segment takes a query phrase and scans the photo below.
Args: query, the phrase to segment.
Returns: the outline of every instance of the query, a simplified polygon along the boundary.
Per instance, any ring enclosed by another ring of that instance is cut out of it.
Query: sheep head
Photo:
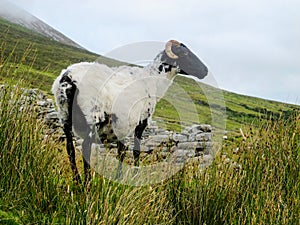
[[[177,68],[178,69],[180,74],[191,75],[196,77],[200,79],[203,79],[208,73],[208,69],[194,53],[190,50],[183,44],[175,40],[171,40],[166,43],[165,49],[161,58],[162,62]]]

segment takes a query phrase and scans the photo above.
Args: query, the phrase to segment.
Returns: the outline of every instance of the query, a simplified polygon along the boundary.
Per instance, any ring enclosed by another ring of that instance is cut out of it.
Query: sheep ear
[[[184,57],[188,54],[190,50],[183,44],[175,40],[171,40],[167,42],[165,48],[166,55],[171,59],[179,59],[180,57]]]
[[[178,44],[180,45],[173,45],[172,48],[173,53],[177,55],[179,59],[180,58],[186,58],[189,54],[193,54],[189,48],[185,45],[182,43]]]

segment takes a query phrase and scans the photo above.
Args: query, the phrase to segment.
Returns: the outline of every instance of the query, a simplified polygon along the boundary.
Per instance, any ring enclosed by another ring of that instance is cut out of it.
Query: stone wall
[[[186,127],[182,132],[174,132],[159,128],[156,122],[152,121],[146,129],[143,136],[142,145],[143,146],[142,150],[146,152],[151,152],[158,148],[163,152],[172,153],[176,161],[181,162],[185,161],[189,158],[204,156],[208,158],[211,154],[212,146],[212,128],[210,125],[202,124],[195,124],[191,126]],[[134,148],[132,144],[131,149]]]
[[[212,161],[212,128],[210,125],[202,124],[196,124],[187,127],[181,132],[175,132],[160,128],[155,121],[152,121],[146,129],[143,134],[141,146],[142,146],[141,151],[145,153],[151,153],[159,148],[162,154],[171,154],[175,161],[184,162],[190,158],[200,157],[205,160]],[[59,121],[59,117],[52,99],[48,98],[43,92],[37,89],[31,89],[24,92],[26,97],[32,100],[37,107],[39,116],[44,119],[48,127],[47,133],[59,133],[64,140],[64,135],[62,131],[62,127]],[[127,141],[129,152],[133,150],[133,138],[129,138]],[[82,140],[78,139],[74,139],[77,149],[81,149]],[[115,147],[116,143],[112,143],[110,147]],[[98,147],[104,149],[104,144],[98,146]]]

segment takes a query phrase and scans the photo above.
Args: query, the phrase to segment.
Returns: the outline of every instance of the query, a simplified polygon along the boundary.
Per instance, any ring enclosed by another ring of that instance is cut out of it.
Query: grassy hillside
[[[242,126],[246,124],[251,124],[255,126],[260,125],[262,121],[266,121],[270,119],[277,120],[281,118],[287,119],[295,110],[299,110],[300,106],[287,104],[279,102],[267,100],[249,96],[241,95],[226,91],[223,91],[225,106],[220,99],[212,99],[209,105],[208,103],[207,96],[204,94],[203,89],[209,90],[213,93],[219,93],[216,89],[203,84],[199,84],[192,80],[184,77],[180,77],[175,78],[175,83],[182,87],[191,98],[196,106],[198,114],[199,121],[210,124],[212,120],[211,112],[216,110],[216,117],[222,111],[222,107],[225,107],[224,111],[226,115],[226,129],[229,131],[237,131]],[[174,115],[174,108],[166,102],[160,102],[157,107],[156,114],[161,117],[168,118],[169,122],[174,124],[178,123],[179,119],[178,115]],[[172,87],[167,94],[172,95]],[[181,104],[185,104],[183,101]]]
[[[14,83],[20,79],[24,79],[29,84],[33,87],[38,87],[50,94],[52,82],[62,69],[73,63],[84,61],[94,61],[97,59],[102,63],[112,66],[120,65],[121,63],[84,50],[68,46],[49,39],[25,28],[0,19],[0,74],[0,82],[10,82]],[[288,116],[294,110],[300,107],[236,94],[225,91],[223,93],[226,104],[226,106],[221,104],[217,101],[212,104],[208,104],[207,98],[204,94],[203,89],[209,89],[210,93],[219,92],[212,88],[208,87],[203,84],[199,85],[194,81],[190,79],[182,77],[177,77],[175,83],[184,90],[193,101],[193,106],[195,106],[198,113],[198,118],[192,115],[184,122],[189,123],[198,122],[212,124],[212,118],[211,112],[215,110],[217,116],[220,110],[226,110],[226,128],[230,131],[235,131],[239,129],[242,124],[260,123],[260,120],[265,120],[271,118],[276,119]],[[179,115],[171,104],[164,100],[158,104],[155,116],[162,118],[167,121],[167,128],[176,129],[179,127]],[[177,89],[171,89],[169,93],[169,97],[173,98],[172,95],[179,99],[178,104],[183,108],[188,108],[184,101],[184,98],[175,93]]]

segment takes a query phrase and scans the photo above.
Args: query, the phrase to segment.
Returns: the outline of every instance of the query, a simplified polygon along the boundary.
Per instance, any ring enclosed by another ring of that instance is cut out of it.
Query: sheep
[[[126,147],[122,140],[129,135],[134,135],[134,145],[133,150],[134,166],[139,167],[140,143],[143,132],[154,112],[156,103],[165,93],[177,74],[190,75],[202,79],[208,74],[208,69],[194,53],[183,44],[174,40],[170,40],[165,44],[165,49],[160,52],[148,66],[142,68],[137,66],[129,66],[111,67],[95,62],[85,62],[74,64],[63,70],[53,83],[52,89],[66,138],[66,148],[73,173],[74,182],[81,183],[81,179],[75,161],[75,149],[72,141],[73,135],[72,131],[79,137],[83,138],[82,151],[84,167],[85,183],[90,180],[90,163],[91,145],[98,140],[102,142],[107,141],[116,141],[118,150],[119,168],[116,176],[120,176],[121,166],[125,156]]]

